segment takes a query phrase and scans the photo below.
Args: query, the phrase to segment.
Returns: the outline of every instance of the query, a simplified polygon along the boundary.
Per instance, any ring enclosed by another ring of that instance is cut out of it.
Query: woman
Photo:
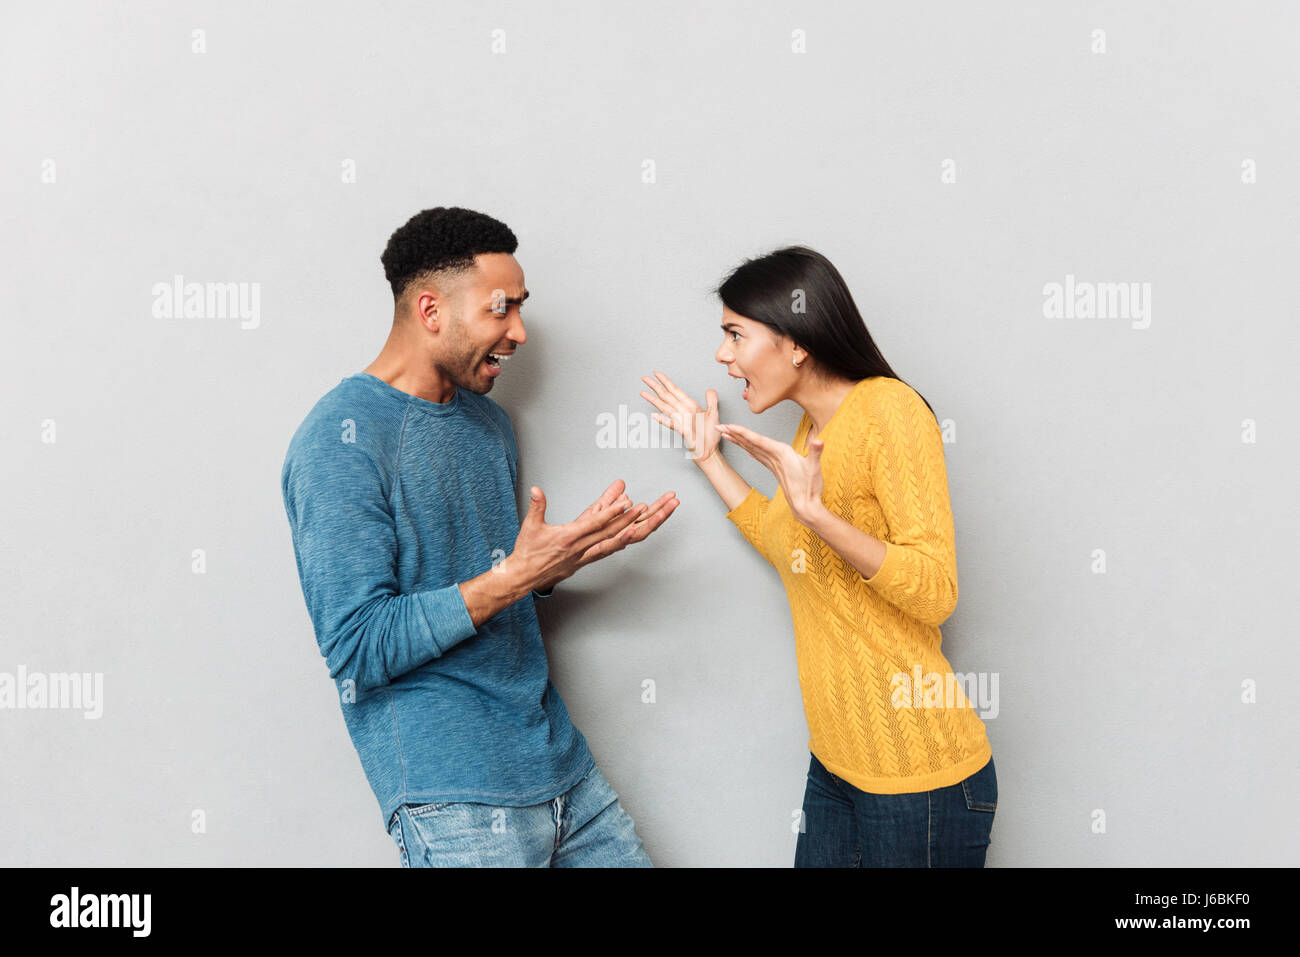
[[[895,375],[873,341],[841,275],[826,258],[806,247],[789,247],[743,263],[720,285],[724,338],[714,357],[746,384],[742,396],[757,414],[789,398],[805,410],[791,446],[742,427],[719,424],[717,391],[708,389],[703,409],[661,372],[643,378],[656,421],[676,430],[729,510],[727,516],[780,574],[789,598],[811,755],[794,866],[983,866],[997,800],[996,774],[985,729],[940,650],[940,627],[958,600],[955,551],[941,433],[930,404]],[[726,462],[719,447],[720,434],[743,449],[773,472],[780,486],[771,501],[749,486]]]

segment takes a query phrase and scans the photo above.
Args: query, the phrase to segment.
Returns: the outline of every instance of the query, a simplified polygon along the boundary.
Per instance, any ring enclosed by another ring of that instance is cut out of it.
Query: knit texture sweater
[[[885,559],[876,573],[868,579],[817,535],[795,519],[780,488],[771,500],[754,490],[728,515],[745,537],[779,572],[790,602],[800,685],[810,734],[809,749],[827,769],[861,791],[889,794],[925,791],[958,783],[987,764],[992,752],[983,723],[941,651],[941,624],[951,615],[958,597],[954,530],[940,427],[919,394],[897,378],[878,376],[858,381],[817,437],[822,439],[823,502],[831,512],[886,544]],[[805,456],[813,421],[805,413],[791,445]]]
[[[520,528],[516,498],[518,447],[509,414],[489,397],[458,388],[444,404],[411,395],[370,374],[358,373],[342,380],[313,406],[291,440],[280,476],[303,595],[321,654],[338,691],[345,722],[387,827],[400,804],[466,802],[511,806],[539,805],[572,788],[593,765],[593,755],[552,682],[532,595],[522,598],[475,627],[458,584],[488,571],[512,549]]]

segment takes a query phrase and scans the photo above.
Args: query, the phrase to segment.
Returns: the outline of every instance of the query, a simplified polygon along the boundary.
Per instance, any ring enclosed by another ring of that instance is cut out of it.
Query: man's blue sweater
[[[458,388],[449,402],[437,403],[407,394],[368,373],[346,377],[315,405],[292,438],[282,469],[282,490],[303,591],[320,650],[338,687],[346,724],[387,826],[399,804],[465,801],[511,806],[540,804],[571,788],[589,769],[594,759],[549,677],[548,664],[531,594],[503,610],[475,630],[457,585],[489,570],[512,551],[520,527],[516,499],[517,445],[508,413],[488,397]]]

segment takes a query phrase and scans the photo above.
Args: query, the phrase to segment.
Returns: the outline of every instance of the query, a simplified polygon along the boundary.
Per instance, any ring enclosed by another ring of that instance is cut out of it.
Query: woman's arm
[[[958,598],[953,519],[949,502],[941,431],[920,396],[909,388],[886,395],[872,414],[872,427],[864,432],[863,444],[851,458],[869,465],[871,486],[885,518],[889,541],[880,540],[830,512],[822,502],[823,478],[821,470],[822,440],[810,440],[806,457],[789,446],[737,425],[721,425],[722,434],[746,450],[777,476],[794,517],[822,537],[884,600],[926,624],[938,626],[952,614]]]
[[[746,499],[752,490],[748,483],[724,460],[719,447],[718,414],[718,397],[715,390],[706,390],[707,408],[702,408],[662,373],[656,371],[653,377],[645,376],[641,378],[654,392],[643,391],[639,394],[660,411],[651,418],[682,435],[687,449],[728,509],[732,511]]]
[[[819,500],[819,509],[815,508],[812,514],[799,520],[818,535],[836,552],[857,570],[868,583],[879,571],[885,559],[887,548],[885,543],[829,511]]]
[[[696,463],[709,481],[730,512],[735,509],[749,496],[753,488],[724,460],[720,447],[715,449],[706,459],[695,459]]]

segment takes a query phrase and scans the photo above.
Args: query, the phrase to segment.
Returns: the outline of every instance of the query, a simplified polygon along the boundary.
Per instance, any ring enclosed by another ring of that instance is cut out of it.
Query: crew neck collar
[[[462,405],[461,388],[457,387],[448,401],[443,403],[436,402],[411,394],[399,389],[382,379],[370,373],[361,372],[349,377],[359,380],[377,390],[396,398],[402,399],[412,406],[435,415],[449,415],[455,413]]]

